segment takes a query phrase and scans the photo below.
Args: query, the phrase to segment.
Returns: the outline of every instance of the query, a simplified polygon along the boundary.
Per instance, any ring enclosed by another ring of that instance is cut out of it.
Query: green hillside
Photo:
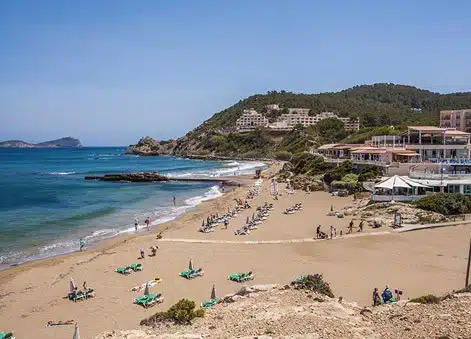
[[[439,111],[445,109],[471,108],[471,92],[444,94],[436,93],[410,86],[391,84],[375,84],[358,86],[338,92],[314,94],[299,94],[283,91],[270,91],[265,94],[258,94],[251,96],[216,114],[182,138],[178,140],[175,150],[175,154],[191,154],[195,153],[232,156],[247,153],[270,156],[279,151],[284,151],[288,148],[282,140],[272,137],[261,131],[241,135],[227,134],[226,129],[234,127],[236,121],[244,109],[255,108],[258,112],[266,114],[265,106],[271,104],[278,104],[284,108],[309,108],[311,116],[326,111],[336,112],[340,116],[359,117],[362,131],[348,135],[344,133],[323,133],[314,129],[306,129],[302,134],[302,141],[297,143],[293,134],[288,134],[291,144],[299,144],[297,148],[289,147],[291,152],[307,148],[306,139],[316,142],[347,140],[362,140],[375,134],[375,127],[396,126],[399,130],[408,124],[427,125],[438,125]]]

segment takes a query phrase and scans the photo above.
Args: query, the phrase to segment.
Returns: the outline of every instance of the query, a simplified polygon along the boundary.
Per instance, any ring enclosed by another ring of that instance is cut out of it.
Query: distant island
[[[82,147],[80,140],[70,137],[66,137],[58,139],[44,142],[34,144],[19,140],[11,140],[0,142],[0,148],[71,148]]]

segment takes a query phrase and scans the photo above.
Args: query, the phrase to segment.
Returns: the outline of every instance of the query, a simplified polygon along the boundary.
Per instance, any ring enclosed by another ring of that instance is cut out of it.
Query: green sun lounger
[[[254,278],[252,271],[251,271],[247,273],[237,273],[229,275],[228,278],[229,280],[237,282],[242,282],[255,279]]]
[[[143,265],[139,263],[137,264],[132,264],[129,266],[132,270],[136,272],[137,271],[142,271],[143,267]]]
[[[131,270],[131,267],[129,266],[125,266],[127,267],[121,267],[116,269],[115,271],[118,273],[125,275],[129,274]]]
[[[151,306],[155,305],[155,304],[163,301],[163,298],[161,293],[157,294],[149,294],[136,298],[134,302],[135,304],[143,306],[145,308],[151,307]]]
[[[220,299],[219,298],[215,298],[207,301],[203,301],[201,304],[202,307],[206,309],[211,307],[218,303],[219,303]]]
[[[80,290],[77,291],[77,293],[68,293],[67,298],[70,300],[75,302],[78,301],[93,297],[95,296],[95,293],[93,289],[89,288],[86,292],[84,292]]]
[[[308,277],[310,275],[302,275],[304,276],[297,277],[296,280],[297,281],[302,281]]]
[[[12,332],[4,333],[5,332],[0,332],[0,339],[15,339],[15,337],[14,337]]]
[[[179,275],[187,279],[191,279],[199,276],[203,276],[204,272],[200,267],[199,269],[193,270],[188,270],[180,273]]]

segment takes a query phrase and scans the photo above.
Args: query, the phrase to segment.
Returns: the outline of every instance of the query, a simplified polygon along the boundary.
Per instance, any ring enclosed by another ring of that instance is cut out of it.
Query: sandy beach
[[[264,179],[260,195],[249,201],[253,208],[266,202],[274,204],[274,210],[263,224],[246,236],[234,236],[234,230],[241,227],[255,209],[249,209],[232,219],[227,230],[218,227],[214,233],[203,234],[197,231],[203,219],[211,213],[225,213],[228,207],[233,207],[235,198],[244,199],[248,188],[244,186],[217,199],[203,203],[177,220],[159,226],[149,232],[108,240],[89,250],[29,263],[0,272],[0,331],[14,331],[18,338],[71,338],[74,326],[44,327],[48,321],[78,320],[83,338],[90,339],[107,330],[136,328],[140,320],[158,311],[165,310],[181,298],[186,298],[200,302],[209,298],[213,283],[219,295],[229,294],[241,286],[227,280],[227,275],[239,271],[253,271],[255,275],[254,283],[288,283],[298,275],[319,272],[330,283],[336,296],[368,306],[373,287],[383,288],[386,284],[404,291],[403,299],[431,293],[438,294],[464,287],[470,230],[468,225],[404,233],[393,233],[391,229],[384,227],[377,230],[366,227],[363,234],[339,236],[341,229],[345,235],[350,218],[330,217],[326,215],[332,205],[338,209],[351,203],[352,198],[334,197],[325,192],[285,194],[280,183],[281,198],[275,202],[269,191],[269,180]],[[151,290],[163,294],[165,301],[147,310],[132,303],[137,294],[129,290],[134,286],[158,277],[164,281]],[[70,276],[81,287],[84,280],[96,291],[96,297],[75,303],[64,298],[68,291]],[[205,271],[205,276],[188,281],[177,275],[186,269],[190,258]],[[338,237],[333,240],[301,241],[314,238],[319,223],[325,233],[329,233],[329,225],[336,227]],[[115,273],[115,268],[138,262],[142,263],[145,270],[125,276]],[[151,245],[159,245],[157,256],[138,260],[139,249],[144,248],[148,254]],[[305,208],[292,215],[286,215],[281,212],[296,203],[302,203]],[[255,182],[251,177],[239,179],[249,186]],[[165,229],[162,240],[157,240],[155,235]],[[265,175],[276,170],[272,167]]]

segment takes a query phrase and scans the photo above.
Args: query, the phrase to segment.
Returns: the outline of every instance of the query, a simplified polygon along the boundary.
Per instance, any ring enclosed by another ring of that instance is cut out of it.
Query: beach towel
[[[49,321],[45,326],[45,327],[49,327],[62,326],[74,325],[74,320],[70,320],[66,321]]]
[[[144,289],[145,289],[146,284],[150,287],[152,287],[162,282],[163,281],[159,278],[156,278],[140,285],[134,286],[135,287],[131,288],[131,291],[139,292]]]

